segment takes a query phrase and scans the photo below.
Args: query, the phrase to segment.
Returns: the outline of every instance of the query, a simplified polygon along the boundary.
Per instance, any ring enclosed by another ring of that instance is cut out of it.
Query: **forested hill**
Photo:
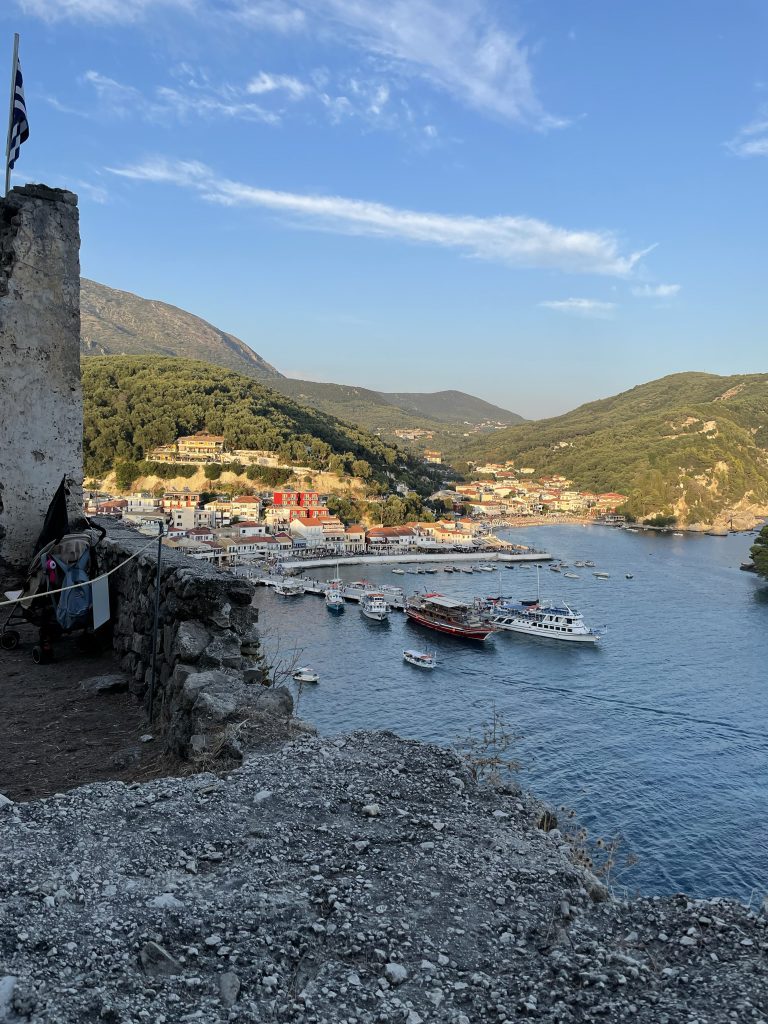
[[[351,470],[354,462],[368,464],[372,475],[382,480],[390,476],[427,491],[436,484],[419,460],[367,432],[312,409],[308,409],[248,377],[198,361],[148,356],[101,356],[82,360],[84,402],[84,457],[86,474],[100,477],[122,461],[140,462],[157,445],[171,443],[178,437],[203,430],[222,435],[233,448],[275,450],[285,461],[318,469]],[[358,475],[368,475],[363,465],[353,468]]]
[[[110,354],[180,356],[207,361],[260,379],[273,380],[282,376],[278,371],[242,341],[189,312],[160,301],[145,299],[132,293],[115,289],[84,278],[81,282],[81,352],[85,355]]]
[[[524,417],[463,392],[454,390],[446,390],[432,393],[379,393],[386,401],[414,415],[427,417],[446,423],[462,423],[477,424],[485,421],[510,424],[524,422]]]
[[[514,460],[520,465],[528,465],[543,473],[559,472],[573,479],[579,487],[601,491],[617,491],[631,495],[628,510],[637,515],[670,510],[689,522],[709,522],[722,511],[743,503],[768,506],[768,373],[725,377],[702,373],[680,373],[647,383],[612,397],[587,404],[559,417],[527,423],[474,439],[462,446],[461,457],[476,462]]]

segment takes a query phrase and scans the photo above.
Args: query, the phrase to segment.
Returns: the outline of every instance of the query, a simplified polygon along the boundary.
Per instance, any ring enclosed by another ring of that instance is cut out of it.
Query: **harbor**
[[[345,614],[332,615],[317,597],[280,598],[271,587],[259,587],[256,596],[266,653],[318,672],[319,685],[294,691],[300,713],[328,736],[357,729],[390,729],[405,737],[449,745],[489,720],[495,707],[519,739],[513,756],[524,764],[519,784],[574,809],[593,835],[622,837],[622,851],[638,854],[638,863],[619,880],[632,891],[708,893],[714,891],[746,900],[765,876],[765,851],[761,833],[744,829],[743,821],[768,817],[765,789],[759,784],[768,759],[764,731],[754,725],[764,718],[763,666],[768,656],[768,637],[758,628],[768,591],[756,576],[738,571],[744,545],[736,535],[713,547],[710,538],[583,529],[579,526],[548,526],[527,530],[521,539],[570,563],[592,561],[610,577],[600,580],[584,569],[577,580],[541,569],[541,598],[576,605],[588,626],[607,630],[601,643],[565,643],[499,630],[481,644],[437,633],[394,611],[386,622],[370,621],[347,598]],[[409,593],[428,588],[461,602],[503,594],[518,601],[537,597],[536,569],[529,561],[493,573],[392,575],[392,565],[350,566],[341,561],[338,574],[346,587],[365,576],[374,589],[396,584]],[[428,672],[403,659],[404,650],[436,654],[436,666]],[[714,651],[727,641],[731,655],[730,672],[723,674]],[[336,574],[335,568],[302,573],[319,587]]]

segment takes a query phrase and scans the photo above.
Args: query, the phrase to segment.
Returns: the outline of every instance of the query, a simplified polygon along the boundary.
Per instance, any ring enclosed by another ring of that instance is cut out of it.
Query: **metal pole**
[[[8,130],[7,135],[5,169],[5,187],[4,194],[6,197],[10,187],[10,176],[11,170],[9,165],[15,97],[16,83],[16,73],[18,62],[19,34],[15,32],[14,37],[13,59],[12,64]]]
[[[149,697],[148,717],[150,722],[152,721],[156,676],[157,654],[159,623],[160,590],[161,578],[161,568],[163,525],[162,519],[158,524],[158,539],[157,562],[155,600],[152,644],[151,675]]]

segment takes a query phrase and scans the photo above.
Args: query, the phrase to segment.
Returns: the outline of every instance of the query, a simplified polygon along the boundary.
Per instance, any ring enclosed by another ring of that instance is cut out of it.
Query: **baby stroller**
[[[32,649],[33,660],[37,665],[52,660],[53,642],[64,635],[80,632],[84,640],[92,633],[92,597],[90,581],[98,575],[97,547],[106,534],[104,529],[85,520],[86,529],[70,533],[66,512],[66,490],[63,482],[52,502],[20,595],[0,629],[0,648],[11,651],[18,646],[21,634],[11,625],[23,619],[38,628],[38,642]],[[62,504],[65,513],[61,519]],[[64,529],[60,536],[54,535]],[[53,533],[53,539],[46,540]]]

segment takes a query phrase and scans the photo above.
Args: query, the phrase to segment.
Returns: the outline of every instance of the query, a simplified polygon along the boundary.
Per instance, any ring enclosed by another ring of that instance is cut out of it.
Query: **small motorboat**
[[[438,568],[434,567],[430,567],[423,570],[428,574],[435,574],[439,571]]]
[[[293,679],[298,682],[307,683],[319,683],[319,674],[308,666],[304,666],[296,669],[293,673]]]
[[[559,566],[555,565],[549,565],[548,567],[550,571],[559,573],[560,571],[561,573],[561,569]]]
[[[421,652],[415,650],[409,649],[403,651],[403,657],[406,662],[417,667],[427,669],[434,669],[436,666],[436,653]]]
[[[451,575],[454,571],[454,568],[451,566],[445,566],[443,570],[446,573],[451,573]]]
[[[610,574],[606,572],[593,572],[593,576],[599,579],[610,579]]]
[[[634,578],[633,574],[630,573],[626,573],[625,576],[626,579],[630,580]]]
[[[595,566],[595,562],[593,561],[588,560],[584,562],[584,566],[594,568]]]
[[[583,561],[575,561],[574,565],[577,567],[581,568],[585,567],[587,563]]]
[[[398,568],[393,568],[392,571],[393,574],[401,575],[405,575],[405,570]]]
[[[684,535],[682,532],[676,531],[671,534],[676,537],[683,537]]]
[[[579,575],[572,572],[566,572],[563,574],[564,578],[575,579],[579,579],[580,577]]]

